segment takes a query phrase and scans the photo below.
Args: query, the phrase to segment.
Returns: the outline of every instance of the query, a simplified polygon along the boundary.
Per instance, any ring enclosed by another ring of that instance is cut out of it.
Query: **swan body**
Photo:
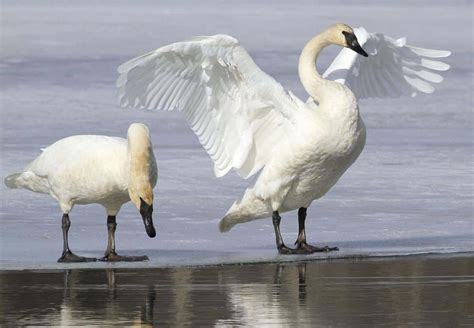
[[[142,213],[147,233],[152,237],[156,236],[151,216],[153,199],[153,189],[157,181],[157,168],[148,129],[144,124],[134,123],[128,128],[128,139],[107,136],[91,135],[81,135],[66,137],[49,146],[21,172],[13,174],[5,178],[5,184],[10,188],[24,188],[35,192],[48,194],[58,201],[64,216],[68,216],[75,204],[87,204],[96,203],[104,206],[109,218],[115,218],[123,204],[131,200]]]
[[[334,93],[334,98],[327,98],[326,102],[321,104],[318,111],[313,111],[305,105],[295,119],[296,132],[284,138],[274,147],[275,157],[265,165],[255,183],[247,189],[242,197],[234,203],[221,221],[219,226],[221,231],[229,231],[235,224],[271,216],[273,212],[277,210],[281,213],[303,207],[308,208],[313,201],[325,195],[338,180],[346,170],[357,158],[364,148],[366,136],[365,127],[359,113],[356,100],[350,91],[343,88],[334,88],[339,90]]]
[[[450,66],[427,58],[449,56],[448,52],[406,46],[403,39],[395,40],[382,34],[371,34],[360,28],[355,30],[344,24],[334,24],[308,42],[301,53],[298,70],[300,80],[311,98],[305,103],[287,91],[270,76],[261,71],[237,40],[227,35],[201,37],[168,45],[124,63],[117,69],[120,75],[117,81],[120,105],[126,107],[183,111],[189,124],[214,162],[214,173],[218,178],[233,169],[245,179],[259,173],[257,178],[231,207],[219,224],[220,231],[228,231],[236,224],[272,216],[280,252],[293,253],[283,244],[279,229],[280,213],[299,208],[300,233],[297,242],[304,252],[318,249],[306,244],[304,229],[307,208],[313,200],[320,198],[332,187],[363,150],[366,136],[364,124],[359,113],[357,99],[375,97],[394,97],[407,94],[415,95],[418,91],[428,93],[434,90],[430,83],[441,83],[442,77],[432,72],[446,70]],[[322,77],[317,71],[314,63],[322,49],[331,44],[345,47]],[[361,45],[367,45],[370,56],[362,49]]]
[[[127,144],[126,139],[113,137],[90,135],[81,135],[68,137],[60,140],[45,149],[42,154],[26,167],[24,171],[6,180],[7,186],[17,188],[24,188],[36,192],[49,194],[60,203],[61,210],[65,213],[69,213],[75,204],[85,204],[98,203],[105,207],[108,215],[116,215],[122,205],[130,200],[127,189],[128,183],[127,169],[125,164],[127,160]]]

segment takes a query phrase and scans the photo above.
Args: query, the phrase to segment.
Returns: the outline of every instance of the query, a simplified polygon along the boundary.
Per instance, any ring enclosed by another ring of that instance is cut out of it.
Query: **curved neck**
[[[154,183],[152,175],[152,169],[151,164],[154,159],[151,142],[147,136],[143,135],[129,135],[128,140],[128,154],[130,163],[129,176],[129,188],[128,186],[129,193],[134,203],[139,202],[140,196],[149,206],[153,201],[152,183]]]
[[[327,46],[331,44],[328,39],[326,32],[323,32],[312,39],[306,44],[300,56],[298,70],[300,79],[306,91],[316,102],[321,103],[324,97],[325,88],[330,81],[325,79],[317,72],[316,61],[320,52]]]

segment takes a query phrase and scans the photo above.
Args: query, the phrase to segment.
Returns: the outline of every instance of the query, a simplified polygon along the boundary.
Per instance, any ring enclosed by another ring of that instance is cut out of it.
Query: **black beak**
[[[140,204],[140,213],[143,219],[146,231],[149,237],[153,238],[156,236],[156,232],[153,223],[152,216],[153,208],[153,204],[149,205],[141,198],[140,199],[141,203]]]
[[[347,47],[361,55],[365,57],[368,57],[368,55],[360,45],[355,35],[344,31],[342,32],[345,37],[347,45]]]

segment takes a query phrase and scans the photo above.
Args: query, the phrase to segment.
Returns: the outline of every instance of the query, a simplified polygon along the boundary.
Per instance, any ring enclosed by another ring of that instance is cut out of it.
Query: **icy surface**
[[[151,127],[159,168],[154,218],[158,234],[156,239],[147,238],[138,211],[128,203],[118,215],[117,252],[124,254],[148,254],[150,262],[117,266],[165,266],[295,260],[303,257],[278,256],[275,251],[273,228],[269,219],[244,224],[225,234],[218,233],[217,222],[248,184],[233,173],[219,180],[213,176],[212,163],[179,113],[158,113],[117,109],[115,95],[116,67],[127,59],[167,43],[199,35],[226,33],[237,37],[262,68],[299,96],[306,98],[297,76],[297,62],[300,50],[307,40],[330,24],[339,21],[396,37],[406,36],[409,44],[454,51],[448,62],[453,66],[434,94],[405,99],[363,101],[360,105],[368,130],[367,146],[361,156],[328,194],[310,207],[307,228],[308,239],[319,245],[337,245],[342,250],[328,254],[316,254],[302,258],[420,254],[473,251],[473,140],[472,3],[468,1],[431,1],[383,3],[329,1],[273,2],[259,5],[253,2],[167,1],[128,2],[2,1],[0,69],[1,87],[1,178],[20,169],[39,154],[39,149],[63,137],[76,134],[99,134],[124,136],[130,122],[145,122]],[[51,197],[22,190],[8,190],[2,183],[0,218],[0,269],[10,269],[66,267],[56,263],[62,247],[59,207]],[[100,257],[106,245],[107,234],[105,213],[99,205],[76,206],[71,215],[70,246],[77,254]],[[282,229],[288,246],[296,239],[297,223],[295,212],[283,214]],[[318,65],[325,68],[336,52],[335,48],[324,52]],[[102,267],[103,262],[72,267]]]

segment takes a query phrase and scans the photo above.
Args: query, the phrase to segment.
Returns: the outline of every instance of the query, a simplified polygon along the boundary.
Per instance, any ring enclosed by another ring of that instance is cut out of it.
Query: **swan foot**
[[[295,249],[290,248],[283,244],[277,247],[278,249],[279,254],[286,255],[292,255],[311,254],[315,252],[310,248],[308,247],[295,248]]]
[[[311,252],[322,252],[339,251],[339,248],[337,247],[328,247],[330,246],[319,247],[310,245],[305,242],[298,242],[298,241],[294,244],[298,245],[296,249],[308,249],[313,251]]]
[[[299,232],[298,237],[295,243],[296,249],[311,250],[312,253],[317,252],[322,252],[337,251],[340,249],[337,247],[332,247],[326,246],[322,247],[318,247],[307,244],[306,240],[305,223],[306,218],[307,214],[307,208],[301,207],[298,211]]]
[[[64,251],[61,257],[59,258],[57,262],[64,263],[69,263],[88,262],[94,262],[98,260],[95,258],[91,258],[79,256],[73,253],[69,250],[65,252]]]
[[[103,257],[99,259],[100,261],[109,262],[130,262],[147,261],[149,260],[148,256],[126,256],[118,255],[118,254],[114,252],[110,252]]]

